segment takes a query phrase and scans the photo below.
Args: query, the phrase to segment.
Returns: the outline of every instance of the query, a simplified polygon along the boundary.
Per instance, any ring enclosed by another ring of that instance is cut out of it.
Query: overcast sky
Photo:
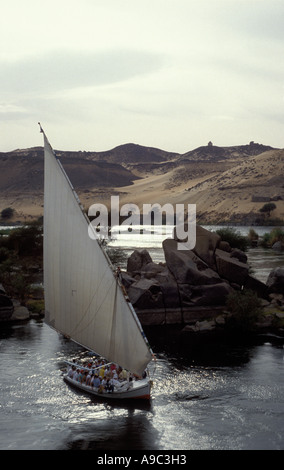
[[[62,150],[85,150],[102,151],[129,142],[184,153],[208,142],[221,146],[246,144],[253,141],[281,148],[284,144],[284,0],[50,0],[46,2],[35,0],[10,0],[1,4],[0,28],[0,152],[44,144],[37,124],[39,120],[53,147]]]

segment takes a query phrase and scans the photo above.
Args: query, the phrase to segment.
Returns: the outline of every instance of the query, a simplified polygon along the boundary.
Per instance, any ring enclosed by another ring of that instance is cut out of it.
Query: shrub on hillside
[[[13,215],[14,213],[14,209],[13,209],[9,207],[10,208],[6,208],[1,211],[1,218],[6,220],[10,219]]]

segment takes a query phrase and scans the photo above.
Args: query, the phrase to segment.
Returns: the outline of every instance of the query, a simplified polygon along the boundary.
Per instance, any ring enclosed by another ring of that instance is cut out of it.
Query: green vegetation
[[[232,248],[237,248],[243,251],[246,251],[248,247],[248,241],[247,237],[243,236],[233,228],[221,228],[216,231],[217,234],[221,237],[222,241],[225,241],[229,243]]]
[[[7,228],[3,229],[5,228],[0,228],[0,237],[4,235],[9,235],[13,229],[11,228]]]
[[[273,246],[273,244],[279,241],[283,243],[281,244],[284,244],[284,231],[279,227],[274,227],[276,228],[272,229],[270,233],[265,233],[262,237],[260,243],[261,246],[265,248],[267,248]]]
[[[106,250],[109,257],[114,266],[119,267],[117,266],[121,266],[127,263],[127,259],[128,257],[126,253],[123,250],[115,248],[116,249],[111,248],[107,248]]]
[[[255,231],[255,230],[251,228],[249,231],[247,238],[248,238],[248,242],[250,246],[256,246],[256,245],[258,242],[259,236]]]
[[[271,230],[271,232],[267,233],[260,237],[252,227],[247,236],[243,236],[233,228],[228,228],[224,227],[224,228],[219,229],[215,232],[220,235],[222,240],[228,242],[232,248],[238,248],[243,251],[246,251],[249,246],[254,246],[259,245],[265,248],[272,248],[273,244],[279,241],[284,245],[284,230],[280,227],[276,227]]]
[[[4,236],[0,237],[0,281],[8,295],[19,300],[22,305],[26,305],[27,302],[32,293],[32,285],[36,282],[40,282],[42,277],[43,249],[43,244],[42,227],[41,223],[37,222],[28,226],[15,229],[10,232],[8,236]]]
[[[280,228],[279,227],[272,229],[272,231],[270,233],[270,242],[272,245],[276,242],[279,241],[284,242],[284,231]]]
[[[240,291],[234,291],[228,295],[226,305],[228,310],[231,314],[227,322],[227,326],[230,331],[236,331],[244,333],[248,333],[254,330],[255,325],[262,311],[261,302],[260,300],[254,292],[250,290],[242,290]]]
[[[251,241],[258,240],[259,236],[255,231],[253,228],[250,228],[248,235],[249,240]]]
[[[26,306],[30,312],[37,314],[41,314],[44,310],[44,300],[39,300],[29,299],[26,304]]]

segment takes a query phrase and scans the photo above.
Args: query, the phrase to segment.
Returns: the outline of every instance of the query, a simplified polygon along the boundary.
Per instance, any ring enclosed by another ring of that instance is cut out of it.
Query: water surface
[[[233,347],[225,350],[219,348],[204,351],[200,361],[197,355],[192,354],[184,359],[161,349],[157,354],[157,361],[151,365],[150,371],[154,382],[151,404],[115,404],[107,403],[77,392],[62,381],[63,359],[83,356],[84,351],[72,342],[64,339],[44,324],[33,320],[25,324],[1,330],[0,352],[1,356],[0,370],[1,374],[0,449],[39,450],[61,449],[156,450],[259,449],[284,449],[284,359],[282,345],[265,344],[256,346]]]

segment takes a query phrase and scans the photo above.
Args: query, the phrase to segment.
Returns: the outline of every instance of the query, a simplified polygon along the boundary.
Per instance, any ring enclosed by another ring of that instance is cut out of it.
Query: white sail
[[[111,361],[139,375],[144,371],[152,356],[138,319],[131,304],[127,302],[114,274],[108,258],[99,245],[98,241],[90,238],[88,234],[88,221],[78,202],[78,198],[73,188],[44,133],[45,171],[44,212],[44,281],[46,322],[57,330],[85,347],[94,351]]]

